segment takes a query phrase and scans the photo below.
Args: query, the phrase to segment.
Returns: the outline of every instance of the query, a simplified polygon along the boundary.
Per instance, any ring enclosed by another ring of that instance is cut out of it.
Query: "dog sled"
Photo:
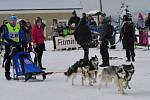
[[[21,76],[23,76],[22,78],[26,80],[24,81],[28,81],[30,79],[36,79],[37,74],[38,75],[41,75],[44,81],[46,79],[46,75],[50,75],[54,73],[55,72],[45,72],[45,71],[40,69],[32,60],[31,56],[29,52],[19,51],[20,52],[15,52],[12,54],[13,68],[13,79],[15,80],[19,80]],[[33,77],[34,76],[36,77]]]

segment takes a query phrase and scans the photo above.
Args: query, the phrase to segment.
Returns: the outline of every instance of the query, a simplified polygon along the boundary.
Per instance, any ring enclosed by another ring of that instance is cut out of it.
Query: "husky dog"
[[[84,67],[86,69],[83,70],[84,74],[83,73],[84,77],[81,78],[83,78],[82,81],[82,85],[84,85],[84,79],[85,81],[88,76],[89,81],[89,85],[92,86],[94,82],[95,83],[96,83],[98,71],[98,64],[99,64],[97,56],[95,55],[93,58],[92,56],[89,62],[88,66]]]
[[[68,69],[65,73],[64,71],[64,75],[67,76],[67,82],[68,80],[72,75],[72,85],[74,85],[74,79],[76,76],[76,74],[80,72],[81,74],[81,68],[82,68],[84,63],[84,59],[79,59],[81,60],[77,61],[70,67]]]
[[[126,73],[125,79],[127,80],[126,86],[124,87],[126,90],[127,86],[129,90],[130,89],[132,88],[129,86],[129,80],[130,82],[135,71],[135,69],[132,63],[129,65],[123,65],[125,64],[122,65],[124,70]]]
[[[130,90],[129,82],[131,79],[134,72],[134,67],[132,63],[130,64],[132,65],[128,65],[114,66],[110,66],[106,68],[104,68],[99,76],[100,80],[99,78],[99,90],[101,87],[102,83],[105,83],[106,85],[114,80],[115,85],[118,87],[118,92],[122,94],[124,94],[124,89],[126,89],[128,87]]]
[[[96,57],[91,57],[91,58],[88,62],[87,64],[87,61],[85,65],[85,60],[83,59],[81,59],[75,63],[75,64],[68,68],[70,69],[66,70],[68,71],[64,73],[67,77],[67,81],[68,79],[68,78],[72,76],[72,85],[74,85],[74,80],[78,72],[79,73],[82,75],[82,85],[84,85],[84,82],[88,77],[89,81],[89,85],[94,85],[91,83],[95,83],[96,81],[97,76],[98,64],[98,59],[96,55],[94,56]]]

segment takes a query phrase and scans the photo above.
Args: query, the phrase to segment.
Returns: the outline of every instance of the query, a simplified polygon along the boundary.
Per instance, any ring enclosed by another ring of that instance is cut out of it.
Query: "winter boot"
[[[128,58],[127,56],[127,58],[126,62],[130,62],[131,61],[129,56]]]
[[[103,67],[110,66],[109,61],[110,60],[103,60],[103,63],[100,65],[98,66]]]
[[[41,70],[46,70],[46,68],[40,67]]]
[[[9,76],[6,77],[7,80],[11,80],[11,77]]]
[[[106,67],[106,65],[102,63],[102,64],[98,66],[102,67]]]
[[[132,58],[133,63],[135,60],[133,55]]]
[[[11,72],[5,72],[5,76],[7,80],[11,80],[10,73]]]
[[[41,70],[46,70],[46,68],[43,68],[41,62],[39,65]]]

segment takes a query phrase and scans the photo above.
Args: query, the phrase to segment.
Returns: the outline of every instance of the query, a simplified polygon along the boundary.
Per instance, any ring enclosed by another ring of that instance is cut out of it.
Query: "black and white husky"
[[[125,72],[126,72],[126,76],[124,77],[126,81],[127,79],[127,83],[125,88],[124,86],[125,90],[128,86],[128,89],[132,89],[131,88],[129,85],[129,80],[130,82],[135,71],[135,69],[132,63],[129,65],[123,65],[125,64],[122,65]]]
[[[134,67],[132,63],[129,65],[123,65],[125,64],[118,66],[110,66],[106,68],[104,68],[99,76],[99,90],[104,82],[105,84],[106,85],[111,82],[115,82],[113,83],[117,86],[118,90],[119,93],[124,94],[124,90],[128,87],[130,89],[131,89],[129,85],[129,81],[131,80],[132,76],[133,75],[135,70],[134,71]]]
[[[71,76],[72,78],[72,85],[74,85],[74,79],[75,79],[77,74],[80,73],[82,77],[82,85],[84,85],[84,82],[88,77],[89,81],[89,85],[94,85],[92,84],[96,82],[98,67],[98,59],[96,55],[94,57],[90,57],[92,58],[87,62],[89,63],[85,65],[85,63],[84,59],[81,59],[74,64],[70,67],[68,68],[67,72],[63,73],[67,76],[67,81]]]

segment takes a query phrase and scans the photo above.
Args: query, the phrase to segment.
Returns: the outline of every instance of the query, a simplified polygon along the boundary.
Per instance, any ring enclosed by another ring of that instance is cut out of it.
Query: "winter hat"
[[[10,21],[17,21],[17,16],[13,15],[9,17]]]
[[[9,18],[10,21],[17,21],[17,16],[13,15],[12,14]]]

